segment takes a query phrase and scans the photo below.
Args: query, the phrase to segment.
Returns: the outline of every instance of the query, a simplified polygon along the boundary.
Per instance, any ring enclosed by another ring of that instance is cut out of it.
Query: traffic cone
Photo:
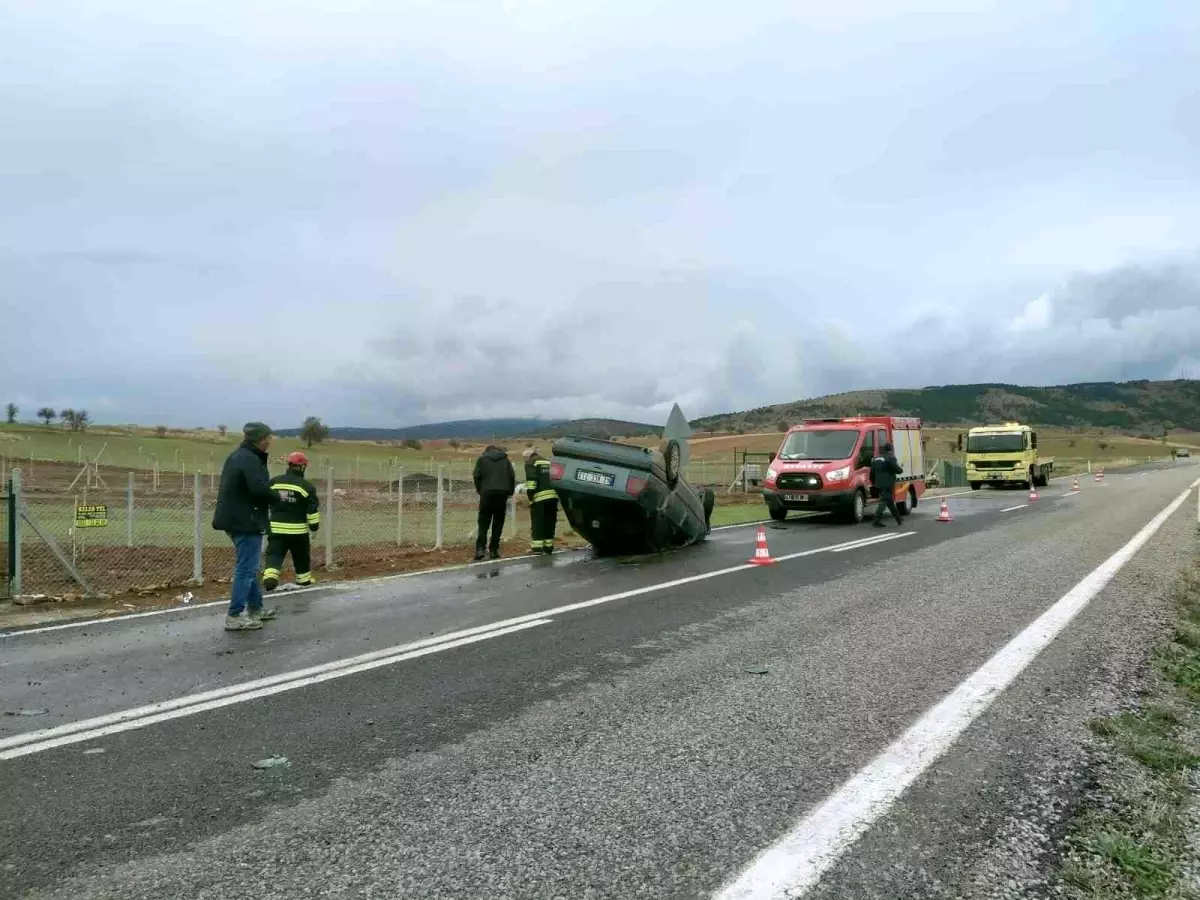
[[[1039,500],[1036,490],[1036,486],[1031,486],[1031,491],[1029,497],[1029,501],[1032,502]]]
[[[1104,478],[1103,469],[1098,469],[1094,478],[1095,482],[1103,482]]]
[[[1072,487],[1072,492],[1079,492],[1081,489],[1079,483],[1078,475],[1074,479]]]
[[[948,506],[947,500],[943,497],[939,513],[936,521],[941,522],[951,522],[952,520]]]
[[[759,526],[757,534],[755,556],[747,562],[753,565],[769,565],[777,563],[777,560],[770,556],[767,544],[766,530],[764,526]]]

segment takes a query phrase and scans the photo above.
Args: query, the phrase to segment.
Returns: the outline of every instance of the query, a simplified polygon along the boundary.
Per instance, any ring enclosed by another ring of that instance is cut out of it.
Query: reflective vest
[[[296,470],[290,468],[287,472],[271,479],[270,485],[275,494],[272,498],[270,506],[270,533],[282,535],[307,535],[310,531],[316,531],[320,523],[319,503],[317,489]]]
[[[525,480],[526,493],[531,503],[535,503],[547,500],[557,499],[557,493],[551,485],[550,474],[550,462],[539,455],[535,454],[525,462]]]

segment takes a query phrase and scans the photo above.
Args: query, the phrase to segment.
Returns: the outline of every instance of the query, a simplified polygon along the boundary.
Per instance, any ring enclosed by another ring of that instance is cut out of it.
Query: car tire
[[[909,487],[909,506],[910,510],[915,510],[918,504],[918,497],[914,487]]]
[[[664,464],[667,486],[674,491],[680,477],[682,464],[682,450],[680,444],[676,439],[668,440],[663,448]]]
[[[982,487],[982,482],[970,482],[970,489],[974,491],[979,491]]]
[[[779,507],[777,508],[773,507],[769,507],[769,512],[770,516],[774,521],[781,522],[786,520],[788,512],[787,508]]]

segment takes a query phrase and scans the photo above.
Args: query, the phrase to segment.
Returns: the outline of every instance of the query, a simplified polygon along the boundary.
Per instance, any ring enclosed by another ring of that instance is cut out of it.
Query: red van
[[[791,510],[837,511],[846,521],[858,524],[867,516],[867,506],[871,501],[870,467],[872,459],[882,454],[882,446],[890,441],[903,471],[897,478],[895,499],[902,515],[914,509],[925,492],[923,449],[921,438],[921,419],[912,417],[878,416],[856,416],[840,419],[806,419],[789,430],[767,471],[762,493],[772,519],[783,521]]]

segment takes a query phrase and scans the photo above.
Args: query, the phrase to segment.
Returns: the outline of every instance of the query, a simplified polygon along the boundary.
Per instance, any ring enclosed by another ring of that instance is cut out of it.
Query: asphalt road
[[[281,617],[256,633],[226,634],[218,607],[0,636],[0,712],[37,715],[0,715],[0,896],[84,898],[529,897],[707,897],[718,891],[945,696],[1136,534],[1200,475],[1200,468],[1184,462],[1109,474],[1105,484],[1056,482],[1029,504],[1023,492],[986,491],[949,498],[954,522],[936,523],[937,502],[924,502],[901,529],[841,526],[816,517],[767,528],[774,566],[753,569],[754,528],[720,530],[704,545],[655,559],[597,560],[582,552],[281,597]],[[1161,630],[1167,577],[1195,546],[1194,493],[994,704],[830,865],[812,897],[996,897],[996,885],[1020,897],[1039,884],[1060,808],[1072,793],[1075,731],[1134,678],[1140,653]],[[252,763],[278,754],[289,764],[260,771]]]

